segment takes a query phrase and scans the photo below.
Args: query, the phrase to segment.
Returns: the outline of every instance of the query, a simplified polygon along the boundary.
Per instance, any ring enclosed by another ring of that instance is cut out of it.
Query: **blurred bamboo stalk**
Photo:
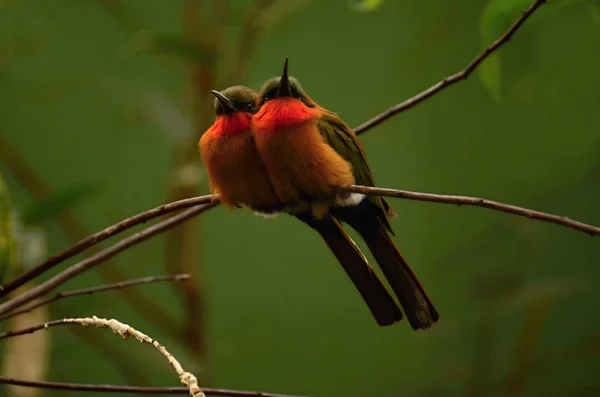
[[[8,341],[4,350],[2,368],[2,375],[11,378],[22,378],[34,381],[43,381],[47,376],[51,345],[51,337],[46,333],[39,333]],[[48,321],[48,310],[44,307],[40,307],[24,315],[15,317],[8,322],[7,326],[11,329],[27,328],[40,323],[44,323]],[[12,386],[7,386],[7,392],[9,396],[16,397],[36,397],[42,394],[42,390],[30,390]],[[27,291],[36,285],[32,281],[13,291],[9,296],[13,297]]]
[[[531,303],[527,309],[525,323],[517,341],[513,354],[513,364],[511,373],[505,383],[504,390],[508,395],[515,397],[523,395],[530,373],[530,369],[533,355],[539,341],[543,325],[549,313],[549,302],[545,299],[540,299]]]
[[[197,0],[184,0],[182,8],[181,21],[184,39],[189,42],[193,43],[209,55],[207,59],[197,59],[187,64],[188,84],[184,97],[184,102],[187,106],[191,115],[193,133],[189,141],[176,142],[173,147],[173,161],[171,171],[172,178],[167,198],[169,201],[182,199],[200,194],[199,186],[202,180],[201,165],[197,149],[197,143],[203,131],[207,129],[212,119],[212,104],[210,93],[215,81],[217,59],[220,49],[222,32],[228,12],[228,2],[221,0],[209,2]],[[189,273],[192,277],[192,282],[185,283],[177,288],[185,308],[185,323],[182,330],[188,351],[201,371],[196,370],[201,376],[201,384],[209,384],[205,331],[206,329],[205,318],[203,263],[199,254],[202,249],[202,235],[201,224],[197,223],[187,223],[166,233],[166,269],[168,273]],[[212,8],[211,13],[206,9]]]
[[[492,353],[494,338],[494,331],[496,328],[495,313],[483,313],[483,317],[477,325],[473,341],[473,350],[471,363],[472,367],[469,373],[469,378],[467,382],[465,395],[468,397],[484,397],[487,393],[487,385],[491,371]]]

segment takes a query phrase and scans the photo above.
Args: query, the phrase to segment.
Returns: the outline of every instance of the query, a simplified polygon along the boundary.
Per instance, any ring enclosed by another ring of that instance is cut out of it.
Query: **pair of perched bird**
[[[388,235],[393,232],[387,219],[396,215],[382,198],[345,192],[342,187],[354,184],[374,186],[373,178],[361,143],[350,127],[336,114],[320,106],[305,93],[297,80],[288,76],[288,62],[286,58],[282,76],[269,79],[258,93],[244,86],[230,87],[221,92],[214,91],[216,120],[200,139],[199,148],[209,175],[211,191],[220,195],[221,202],[230,207],[248,207],[258,214],[270,216],[283,212],[293,215],[319,233],[332,251],[361,295],[379,325],[384,326],[400,321],[403,317],[399,307],[357,246],[343,230],[341,222],[346,223],[356,230],[365,241],[398,299],[413,329],[427,329],[439,319],[437,312],[422,286]]]

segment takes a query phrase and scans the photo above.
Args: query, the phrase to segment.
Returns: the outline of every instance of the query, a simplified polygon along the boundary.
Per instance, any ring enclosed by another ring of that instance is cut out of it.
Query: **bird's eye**
[[[264,96],[263,98],[263,102],[265,102],[269,100],[271,98],[268,96]]]
[[[246,109],[249,110],[253,110],[254,106],[252,103],[248,103],[247,105],[246,103]]]

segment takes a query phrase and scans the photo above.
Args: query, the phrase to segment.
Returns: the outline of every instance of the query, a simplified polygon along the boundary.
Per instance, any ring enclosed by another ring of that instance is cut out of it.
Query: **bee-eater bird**
[[[221,92],[212,91],[216,98],[215,103],[216,121],[203,135],[198,145],[209,175],[211,192],[221,194],[221,201],[229,207],[244,206],[250,207],[256,214],[261,215],[277,213],[284,207],[284,203],[278,197],[270,180],[267,170],[258,153],[250,127],[250,121],[256,110],[257,94],[249,88],[241,86],[233,86]],[[307,219],[307,223],[319,232],[346,272],[363,298],[378,324],[385,326],[401,320],[402,314],[396,303],[354,242],[345,232],[338,221],[330,217],[325,219]]]
[[[288,62],[286,58],[282,76],[269,79],[261,89],[257,103],[260,108],[252,119],[252,129],[258,151],[265,165],[275,191],[282,202],[308,202],[311,209],[295,216],[308,223],[330,218],[337,219],[348,224],[359,233],[370,249],[397,297],[413,329],[427,329],[439,320],[439,316],[424,289],[388,235],[393,232],[387,218],[395,216],[394,212],[382,198],[339,192],[342,186],[356,184],[374,187],[374,181],[361,142],[349,126],[336,114],[320,106],[305,93],[297,79],[288,76]]]
[[[245,205],[254,209],[273,208],[277,206],[279,201],[268,176],[264,165],[256,149],[250,127],[251,119],[256,110],[257,93],[246,86],[232,86],[222,92],[214,91],[216,120],[212,125],[202,136],[199,142],[199,149],[207,169],[211,192],[220,194],[220,202],[230,208]]]

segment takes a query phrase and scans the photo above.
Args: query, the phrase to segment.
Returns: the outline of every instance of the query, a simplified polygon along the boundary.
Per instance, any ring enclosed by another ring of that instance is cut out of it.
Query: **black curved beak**
[[[235,106],[231,100],[222,94],[218,91],[214,90],[211,90],[212,94],[218,99],[223,106],[225,111],[225,113],[232,113],[236,111],[236,110]]]
[[[278,97],[291,97],[292,95],[291,88],[289,83],[288,68],[288,58],[286,57],[282,74],[280,79],[280,83],[279,88],[276,95]]]

